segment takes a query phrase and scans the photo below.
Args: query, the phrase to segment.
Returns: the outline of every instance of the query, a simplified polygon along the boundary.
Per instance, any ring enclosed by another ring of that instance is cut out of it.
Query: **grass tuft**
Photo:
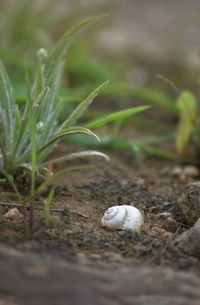
[[[55,160],[46,160],[49,155],[55,148],[60,140],[72,134],[88,135],[100,141],[99,137],[95,133],[84,127],[74,126],[77,121],[84,113],[103,87],[107,84],[107,82],[101,85],[96,89],[80,104],[76,108],[63,122],[58,121],[62,109],[60,104],[57,99],[64,59],[67,51],[70,45],[81,30],[88,25],[98,20],[103,17],[94,17],[79,23],[65,34],[56,45],[50,54],[44,49],[40,49],[37,54],[37,66],[33,85],[28,90],[29,93],[25,105],[19,106],[13,95],[12,85],[3,63],[0,61],[0,130],[1,134],[0,147],[0,170],[1,176],[5,178],[18,198],[22,199],[23,195],[19,190],[16,181],[16,177],[22,169],[27,171],[25,173],[30,175],[30,186],[28,198],[32,198],[37,194],[44,190],[48,183],[53,181],[54,177],[58,176],[58,173],[52,173],[45,176],[41,173],[48,173],[47,165],[77,158],[96,156],[109,160],[105,154],[95,151],[87,151],[63,156]],[[43,175],[43,180],[38,185],[37,180]]]

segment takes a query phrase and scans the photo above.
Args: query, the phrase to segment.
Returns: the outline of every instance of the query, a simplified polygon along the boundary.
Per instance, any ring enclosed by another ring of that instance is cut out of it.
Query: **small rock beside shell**
[[[4,214],[4,217],[7,219],[13,220],[17,219],[21,219],[22,217],[22,215],[17,208],[10,208],[8,212]]]
[[[199,177],[200,176],[200,172],[198,168],[199,167],[197,167],[193,165],[187,165],[185,166],[176,166],[172,168],[170,167],[164,167],[161,172],[163,174],[167,173],[174,177],[178,178],[180,181],[185,182],[190,181],[194,179]]]
[[[113,206],[108,209],[104,214],[101,221],[101,225],[111,230],[121,230],[134,231],[138,232],[140,229],[143,223],[144,222],[142,213],[136,208],[132,206],[127,205],[123,205],[121,206]]]
[[[186,165],[188,166],[185,166],[183,173],[184,175],[188,177],[192,177],[194,178],[199,177],[200,173],[198,168],[196,166],[190,165]]]

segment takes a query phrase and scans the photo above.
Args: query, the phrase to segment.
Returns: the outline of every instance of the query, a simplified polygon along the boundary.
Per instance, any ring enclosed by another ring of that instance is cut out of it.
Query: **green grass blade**
[[[101,19],[106,17],[105,15],[103,16],[99,16],[90,18],[86,20],[82,21],[73,27],[68,31],[66,33],[58,42],[50,54],[47,63],[46,78],[47,82],[46,85],[48,85],[51,80],[53,74],[58,63],[60,63],[63,59],[66,54],[68,48],[74,40],[79,33],[87,26]]]
[[[109,161],[109,157],[105,154],[97,151],[80,151],[82,152],[73,153],[54,159],[51,160],[44,163],[43,165],[46,166],[49,164],[53,164],[66,161],[70,161],[75,159],[91,157],[99,157],[103,158],[107,161]]]
[[[140,87],[135,87],[122,82],[113,82],[109,84],[105,90],[105,94],[106,94],[118,97],[121,96],[129,96],[141,98],[152,102],[173,112],[173,113],[177,113],[177,109],[175,101],[161,91],[150,88]]]
[[[58,64],[57,65],[55,71],[55,72],[51,81],[52,82],[46,83],[45,83],[47,88],[49,88],[49,94],[48,92],[49,97],[45,103],[43,109],[44,113],[44,117],[45,115],[47,120],[56,106],[57,102],[57,97],[60,84],[61,80],[61,76],[63,68],[63,62]]]
[[[78,106],[72,113],[69,117],[63,124],[61,130],[65,129],[73,125],[83,114],[87,109],[97,95],[99,94],[100,90],[108,84],[108,81],[106,81],[106,82],[102,84],[93,91],[82,103],[78,105]]]
[[[40,49],[37,53],[38,60],[37,65],[36,74],[35,79],[33,84],[32,89],[31,95],[33,99],[36,99],[40,93],[44,90],[45,86],[44,72],[45,62],[47,58],[48,55],[46,50],[44,49]]]
[[[158,147],[146,144],[143,145],[142,146],[141,144],[140,149],[143,151],[151,155],[156,156],[161,158],[165,158],[171,160],[178,160],[178,157],[176,153],[169,152],[168,150],[162,149]],[[132,146],[133,148],[134,150],[134,145]]]
[[[138,113],[148,109],[151,107],[149,106],[138,106],[140,107],[136,107],[128,109],[121,111],[116,112],[103,116],[85,124],[84,123],[84,127],[89,128],[94,128],[102,126],[108,123],[122,120],[129,117],[130,116]]]
[[[98,137],[98,136],[88,129],[81,127],[72,127],[67,129],[63,132],[58,133],[56,136],[55,136],[47,143],[36,152],[39,154],[40,154],[50,146],[55,143],[59,140],[67,136],[75,134],[83,134],[91,136],[95,138],[99,141],[101,140]]]
[[[77,166],[72,166],[68,167],[65,169],[58,171],[53,174],[52,179],[53,181],[59,177],[65,174],[78,171],[83,170],[85,170],[91,168],[91,166],[89,165],[81,165]]]
[[[71,142],[69,143],[78,143],[80,144],[94,147],[94,146],[98,147],[102,147],[114,149],[124,149],[128,148],[132,146],[137,146],[139,147],[145,145],[152,145],[159,144],[171,141],[174,141],[176,135],[172,134],[168,134],[164,136],[151,136],[135,139],[123,138],[119,136],[116,138],[110,135],[106,135],[101,137],[101,142],[97,142],[93,140],[93,138],[84,137],[84,138],[79,135],[76,135],[72,137],[69,141]]]
[[[15,142],[18,136],[18,134],[21,128],[21,121],[22,123],[21,115],[18,105],[16,105],[15,110],[15,123],[14,134],[13,138],[14,138],[13,144],[13,148],[15,146]]]
[[[9,78],[2,62],[0,60],[0,109],[2,124],[2,126],[4,130],[3,134],[5,135],[5,139],[2,140],[5,141],[6,149],[8,150],[7,154],[12,148],[12,144],[14,132],[15,111],[15,104],[13,96],[12,87]]]

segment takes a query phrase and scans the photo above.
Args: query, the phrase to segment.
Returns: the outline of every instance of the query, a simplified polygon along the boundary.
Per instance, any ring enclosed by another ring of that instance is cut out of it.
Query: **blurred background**
[[[144,85],[157,73],[172,74],[177,81],[184,79],[194,85],[194,81],[200,81],[195,77],[199,74],[200,62],[199,56],[200,36],[200,2],[196,0],[175,0],[171,1],[157,0],[103,0],[99,1],[91,0],[60,0],[56,1],[48,0],[13,0],[5,1],[1,0],[0,24],[1,46],[1,58],[8,57],[17,63],[22,64],[25,59],[34,61],[34,55],[37,49],[42,46],[50,48],[53,44],[69,27],[81,19],[101,14],[109,14],[108,18],[88,29],[82,36],[83,41],[91,59],[96,57],[100,60],[113,60],[115,65],[127,68],[125,77],[128,81],[133,82],[137,85]]]
[[[104,97],[98,100],[94,109],[88,112],[88,118],[94,118],[98,115],[106,114],[108,110],[120,110],[125,107],[137,106],[143,104],[153,105],[154,108],[135,118],[132,124],[157,133],[169,134],[174,127],[172,124],[178,120],[176,111],[174,108],[176,96],[185,88],[189,89],[198,97],[200,93],[199,89],[200,77],[200,1],[196,0],[150,0],[103,0],[99,1],[91,0],[34,0],[0,0],[0,23],[0,57],[6,66],[15,89],[15,94],[18,101],[23,102],[27,94],[26,90],[27,76],[31,79],[34,73],[36,58],[36,53],[39,48],[44,47],[50,50],[59,38],[73,25],[85,18],[99,15],[108,14],[108,16],[95,24],[82,33],[70,49],[67,59],[67,63],[63,77],[63,85],[59,94],[65,102],[65,115],[73,109],[74,104],[78,102],[102,82],[110,79],[110,84],[104,92]]]

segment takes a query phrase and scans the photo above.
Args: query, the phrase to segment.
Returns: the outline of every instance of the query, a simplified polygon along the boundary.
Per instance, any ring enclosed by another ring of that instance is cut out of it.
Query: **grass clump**
[[[13,95],[12,85],[2,62],[0,64],[0,130],[1,134],[0,143],[0,170],[2,181],[10,184],[12,191],[8,195],[16,196],[20,199],[23,197],[19,190],[16,181],[16,176],[23,170],[30,176],[30,191],[28,195],[31,198],[42,192],[51,180],[61,174],[60,172],[52,174],[48,170],[47,165],[58,162],[75,158],[97,155],[109,159],[106,155],[102,153],[94,151],[89,151],[67,155],[55,160],[44,161],[56,146],[61,139],[69,135],[78,133],[91,136],[99,140],[98,136],[88,129],[83,127],[73,126],[76,122],[83,114],[96,96],[106,83],[102,84],[96,89],[80,104],[76,108],[67,119],[60,123],[58,119],[61,111],[61,103],[57,102],[57,97],[64,60],[66,52],[69,46],[73,41],[76,35],[87,25],[99,19],[98,17],[86,20],[78,24],[65,34],[49,54],[45,49],[40,49],[37,54],[37,66],[35,78],[32,85],[28,90],[28,96],[25,105],[20,107],[17,103]],[[42,182],[37,185],[38,177]],[[70,171],[70,167],[61,172]],[[7,195],[4,191],[2,194]]]
[[[37,53],[37,66],[34,80],[32,85],[28,87],[28,93],[25,104],[19,105],[14,97],[11,83],[7,73],[3,64],[0,61],[0,131],[1,135],[0,140],[0,166],[1,182],[10,185],[11,191],[7,192],[3,191],[1,195],[10,195],[26,202],[33,199],[39,194],[44,191],[49,184],[58,176],[70,171],[80,169],[80,167],[68,167],[60,171],[54,173],[49,170],[53,164],[78,158],[93,156],[99,156],[108,159],[106,155],[97,151],[86,151],[73,153],[54,159],[47,159],[49,155],[55,148],[60,140],[70,135],[78,134],[91,136],[99,141],[98,136],[88,128],[103,125],[110,121],[117,121],[138,112],[145,110],[147,106],[136,107],[117,113],[113,113],[106,117],[101,118],[97,118],[83,127],[75,125],[77,121],[84,113],[101,90],[108,82],[104,82],[89,94],[87,98],[74,109],[69,116],[61,121],[59,120],[62,110],[62,103],[59,102],[58,93],[61,76],[68,48],[74,40],[79,32],[88,25],[100,19],[102,17],[94,17],[81,22],[69,30],[58,42],[49,54],[45,49],[40,49]],[[25,194],[19,189],[17,181],[22,175],[24,171],[29,185],[27,194]]]

